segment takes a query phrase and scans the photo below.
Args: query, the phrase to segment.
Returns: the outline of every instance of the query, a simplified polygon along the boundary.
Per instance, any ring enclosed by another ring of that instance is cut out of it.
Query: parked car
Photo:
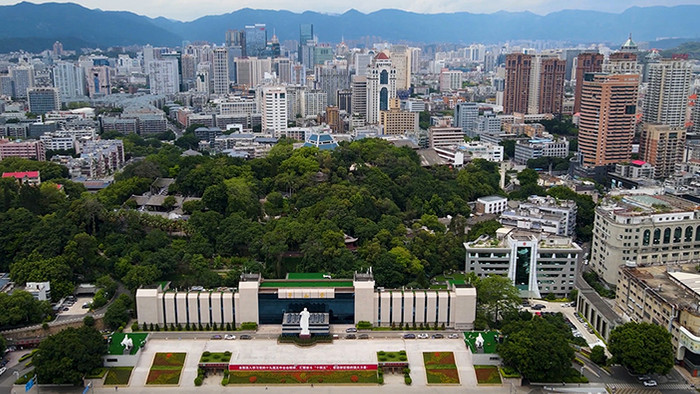
[[[222,336],[217,334],[218,335],[214,335],[210,338],[213,340],[221,340],[222,338]]]
[[[531,309],[536,310],[541,310],[546,308],[546,306],[542,304],[536,304],[532,306]]]
[[[653,387],[657,386],[657,382],[654,380],[647,380],[643,382],[643,385],[646,387]]]
[[[432,337],[434,339],[440,339],[444,338],[444,335],[442,334],[433,334]]]
[[[449,334],[448,337],[450,339],[455,339],[459,338],[459,334],[455,333],[451,333],[453,334]]]
[[[3,367],[1,368],[0,369],[0,375],[1,375],[7,370],[5,369],[7,368]]]
[[[241,334],[239,338],[242,340],[250,340],[254,338],[250,335],[246,334]]]
[[[225,334],[224,339],[229,340],[234,340],[236,339],[235,335],[229,334]]]
[[[652,380],[652,377],[648,375],[641,375],[637,376],[637,378],[639,381],[643,381]]]
[[[427,339],[429,338],[429,334],[425,333],[420,333],[422,334],[418,334],[417,337],[419,339]]]
[[[345,337],[345,339],[355,339],[357,338],[355,334],[347,334]]]
[[[403,337],[405,339],[415,339],[416,337],[416,335],[411,333],[407,333],[409,334],[404,334]]]
[[[369,339],[369,335],[367,334],[360,334],[358,337],[358,339]]]
[[[70,308],[66,307],[62,309],[63,312],[68,311],[69,311]]]
[[[357,328],[353,327],[351,327],[346,329],[346,333],[353,333],[357,332]]]

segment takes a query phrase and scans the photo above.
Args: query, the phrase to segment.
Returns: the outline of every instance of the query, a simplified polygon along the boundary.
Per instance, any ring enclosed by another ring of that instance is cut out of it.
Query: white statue
[[[131,350],[133,347],[133,340],[127,336],[126,334],[120,344],[124,347],[127,352]]]
[[[309,325],[310,312],[308,312],[307,308],[303,308],[305,309],[300,313],[300,323],[301,331],[300,336],[310,336]]]
[[[475,344],[476,348],[483,348],[484,342],[484,338],[483,338],[481,333],[480,332],[477,338],[476,337]]]

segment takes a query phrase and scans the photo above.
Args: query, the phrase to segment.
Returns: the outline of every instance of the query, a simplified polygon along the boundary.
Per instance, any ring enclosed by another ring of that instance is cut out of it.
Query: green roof
[[[464,280],[456,279],[448,280],[448,282],[452,285],[465,285],[468,283]]]
[[[261,288],[293,288],[316,287],[324,288],[325,287],[353,287],[353,281],[347,280],[348,281],[330,280],[299,281],[281,280],[274,280],[272,281],[263,281],[260,285]]]
[[[327,274],[321,273],[288,273],[287,275],[287,279],[290,280],[320,280],[324,279],[324,275],[328,275]]]
[[[132,355],[136,353],[146,339],[149,333],[121,333],[115,332],[112,336],[108,351],[108,355],[123,355],[124,348],[121,343],[125,335],[128,335],[132,340],[134,345],[130,353]]]

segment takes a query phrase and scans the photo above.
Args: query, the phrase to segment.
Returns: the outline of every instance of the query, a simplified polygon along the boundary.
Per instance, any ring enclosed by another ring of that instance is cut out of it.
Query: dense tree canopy
[[[67,328],[49,337],[42,341],[32,361],[38,377],[38,384],[81,384],[83,376],[98,367],[102,367],[102,356],[107,352],[107,345],[101,333],[93,327],[84,326],[80,328]]]
[[[621,364],[634,373],[644,374],[653,373],[665,374],[674,366],[674,352],[670,333],[663,327],[655,324],[630,322],[616,327],[610,334],[608,348],[613,358],[613,362]]]

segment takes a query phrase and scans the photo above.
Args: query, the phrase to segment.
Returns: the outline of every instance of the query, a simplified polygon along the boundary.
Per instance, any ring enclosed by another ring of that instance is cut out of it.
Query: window
[[[673,237],[674,243],[677,243],[681,241],[682,237],[682,231],[681,227],[676,227],[674,230],[674,239]]]
[[[670,228],[666,228],[664,231],[663,242],[665,244],[670,243],[671,235],[671,230]]]
[[[660,243],[661,234],[661,230],[657,228],[657,229],[654,230],[654,234],[653,243],[656,244]]]
[[[693,237],[693,229],[691,226],[687,226],[685,232],[685,237],[684,241],[687,242],[691,242]]]
[[[699,225],[696,229],[695,240],[696,241],[700,241],[700,227]]]

